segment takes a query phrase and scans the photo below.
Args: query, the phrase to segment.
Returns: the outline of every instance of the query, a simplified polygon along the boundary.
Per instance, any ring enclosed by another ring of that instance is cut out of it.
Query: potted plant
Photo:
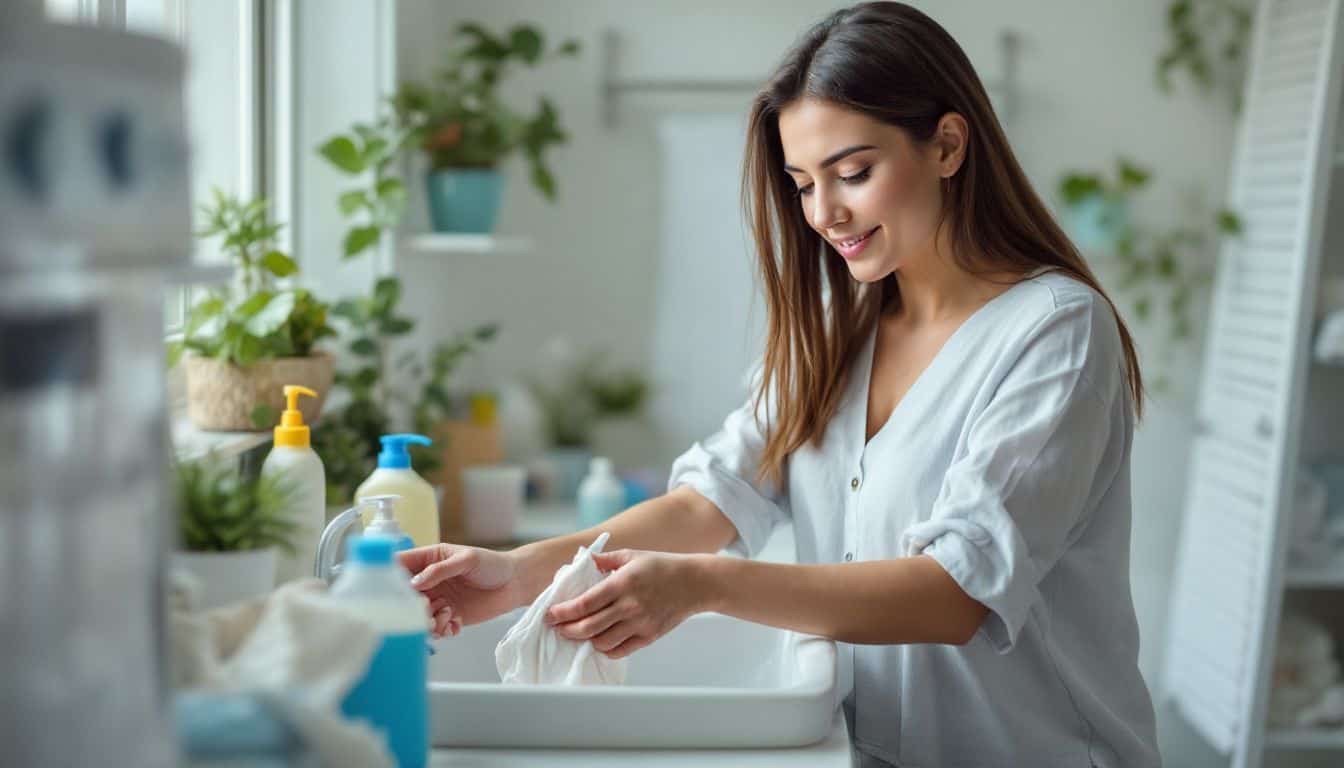
[[[517,64],[535,67],[551,56],[576,56],[581,47],[576,40],[568,40],[548,55],[543,34],[533,26],[516,25],[501,37],[472,22],[460,25],[446,63],[428,82],[403,81],[391,100],[400,125],[408,131],[412,142],[424,152],[430,165],[426,181],[432,224],[437,232],[487,233],[493,231],[503,187],[499,163],[512,153],[521,151],[529,164],[532,183],[549,201],[555,199],[557,183],[545,160],[547,147],[567,141],[554,105],[544,96],[532,116],[522,115],[501,101],[497,88]]]
[[[336,373],[335,384],[345,390],[344,405],[314,428],[313,446],[324,459],[329,505],[348,504],[358,485],[374,470],[380,437],[406,424],[423,434],[438,435],[435,423],[445,417],[450,406],[446,378],[463,356],[494,337],[496,326],[487,325],[438,346],[431,352],[427,369],[414,350],[393,358],[393,345],[415,328],[414,320],[400,313],[401,281],[393,275],[377,278],[370,295],[342,299],[331,310],[346,326],[353,369]],[[340,193],[338,205],[351,224],[344,239],[344,259],[355,259],[378,242],[384,233],[395,227],[404,212],[405,190],[393,163],[409,137],[389,117],[372,124],[359,123],[323,143],[318,153],[340,171],[360,179],[361,183]],[[415,469],[428,477],[440,466],[442,445],[429,448],[415,446],[410,449]],[[409,385],[394,384],[393,373]]]
[[[235,467],[209,457],[199,461],[179,463],[176,468],[176,489],[178,497],[179,549],[173,555],[173,565],[189,573],[200,583],[201,599],[198,608],[206,609],[264,594],[275,586],[277,548],[293,553],[291,538],[296,527],[286,514],[289,491],[285,481],[275,476],[246,478]]]
[[[278,287],[275,281],[298,274],[297,264],[271,244],[281,225],[268,222],[265,200],[244,203],[215,189],[213,202],[202,207],[208,223],[197,236],[219,238],[235,269],[234,285],[210,291],[190,308],[181,340],[169,345],[170,366],[182,360],[185,370],[188,416],[198,429],[213,431],[268,429],[284,406],[282,386],[289,384],[305,385],[319,394],[300,405],[307,423],[316,423],[334,374],[333,357],[315,347],[321,339],[335,334],[327,322],[327,306],[304,289]]]
[[[1113,181],[1098,173],[1080,172],[1066,173],[1059,182],[1059,195],[1065,205],[1064,224],[1075,244],[1083,250],[1111,251],[1130,229],[1129,197],[1146,185],[1150,177],[1150,172],[1121,157],[1117,162],[1117,176]]]
[[[606,365],[601,356],[597,356],[583,377],[583,383],[594,404],[595,419],[592,431],[592,447],[595,454],[609,457],[614,461],[627,466],[654,463],[658,460],[650,451],[654,443],[650,426],[644,418],[643,407],[649,396],[650,386],[646,376],[635,369],[616,369]]]

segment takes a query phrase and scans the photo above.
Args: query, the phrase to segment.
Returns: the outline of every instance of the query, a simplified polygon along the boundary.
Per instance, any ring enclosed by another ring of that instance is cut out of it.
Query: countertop
[[[565,766],[700,766],[732,768],[805,766],[819,768],[848,768],[853,765],[847,731],[841,714],[837,713],[831,732],[825,740],[809,747],[787,749],[695,750],[621,750],[442,748],[432,750],[431,768],[511,768]],[[572,506],[561,504],[529,506],[515,528],[517,541],[527,541],[567,533],[575,530],[575,514]],[[777,529],[757,559],[777,562],[796,562],[792,529],[786,526]]]

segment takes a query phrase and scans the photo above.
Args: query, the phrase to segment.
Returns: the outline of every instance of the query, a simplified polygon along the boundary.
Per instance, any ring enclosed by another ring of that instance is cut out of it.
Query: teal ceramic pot
[[[432,224],[437,233],[460,233],[487,234],[493,232],[502,196],[503,176],[499,171],[491,169],[448,169],[427,173],[427,190]]]
[[[1086,252],[1108,252],[1114,249],[1119,239],[1129,228],[1129,207],[1122,201],[1108,200],[1100,196],[1093,196],[1063,209],[1062,223],[1069,236],[1078,248]]]

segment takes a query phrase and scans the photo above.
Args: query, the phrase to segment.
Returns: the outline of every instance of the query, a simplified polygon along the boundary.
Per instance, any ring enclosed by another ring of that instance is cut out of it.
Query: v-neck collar
[[[895,423],[908,402],[922,391],[922,384],[945,357],[949,356],[951,350],[963,343],[962,338],[967,335],[967,330],[989,312],[990,308],[1021,285],[1039,276],[1047,270],[1039,268],[990,299],[975,310],[952,332],[893,408],[887,418],[871,438],[867,438],[867,415],[873,365],[875,359],[876,341],[881,320],[880,314],[873,322],[868,332],[868,337],[860,356],[860,366],[850,391],[856,397],[852,407],[856,415],[852,420],[857,423],[858,443],[864,453]]]

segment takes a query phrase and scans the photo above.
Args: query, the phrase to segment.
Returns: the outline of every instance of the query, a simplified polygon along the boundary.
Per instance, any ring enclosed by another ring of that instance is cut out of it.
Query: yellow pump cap
[[[301,412],[298,408],[298,397],[302,395],[316,397],[317,393],[306,387],[295,385],[287,385],[282,388],[287,401],[287,407],[282,415],[280,424],[274,428],[274,445],[289,447],[310,447],[310,428],[305,425]]]

